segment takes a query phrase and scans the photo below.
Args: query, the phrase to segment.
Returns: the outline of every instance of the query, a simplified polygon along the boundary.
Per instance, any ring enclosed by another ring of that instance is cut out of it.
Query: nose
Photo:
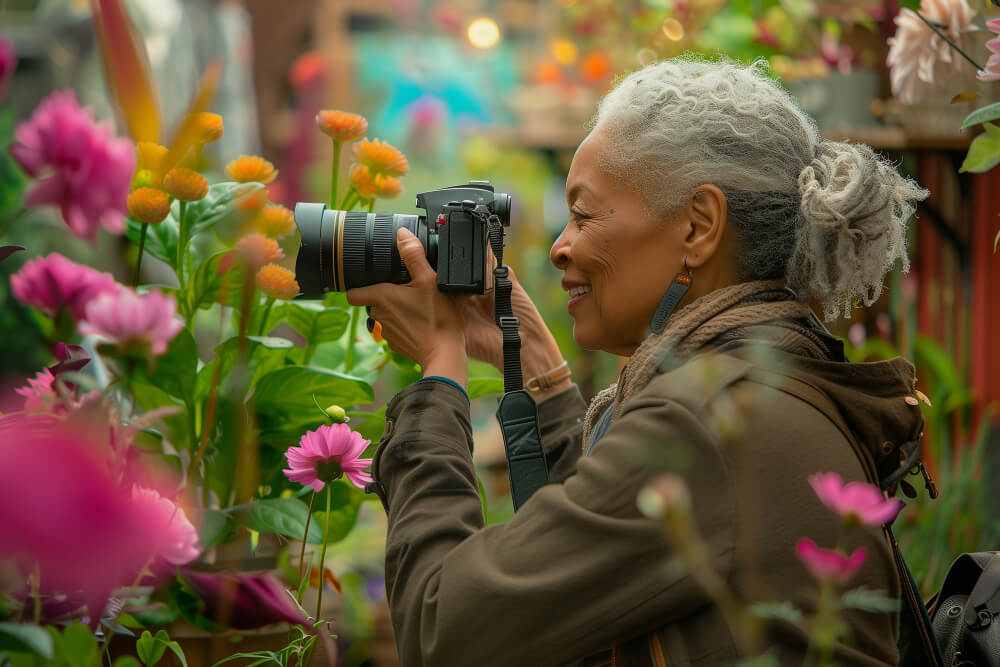
[[[550,261],[558,270],[565,270],[568,264],[570,244],[567,235],[567,229],[564,229],[553,243],[550,249]]]

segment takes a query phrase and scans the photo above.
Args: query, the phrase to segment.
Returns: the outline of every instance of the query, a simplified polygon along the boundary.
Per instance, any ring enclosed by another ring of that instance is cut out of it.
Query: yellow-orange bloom
[[[351,177],[352,185],[363,199],[386,198],[392,198],[398,196],[403,189],[400,179],[381,173],[372,174],[371,170],[366,165],[357,164],[352,168]]]
[[[254,230],[270,238],[280,239],[294,232],[296,227],[293,212],[280,204],[268,204],[261,209],[255,218],[252,225]]]
[[[256,182],[266,184],[274,181],[278,173],[273,164],[268,160],[255,156],[242,155],[228,164],[225,171],[233,180],[241,183]]]
[[[354,141],[363,137],[367,131],[368,123],[364,117],[358,114],[337,110],[321,110],[315,118],[319,129],[336,141],[343,142]]]
[[[150,187],[140,187],[128,195],[127,206],[130,217],[142,223],[155,224],[163,221],[170,212],[170,200],[166,193],[158,189]]]
[[[271,263],[260,268],[256,275],[259,288],[266,296],[278,299],[288,300],[293,298],[299,294],[300,288],[293,273],[287,269],[276,264]]]
[[[279,261],[284,258],[284,254],[276,241],[254,232],[242,238],[236,244],[236,255],[241,262],[255,271],[266,264]]]
[[[143,170],[147,170],[151,173],[154,184],[158,183],[163,177],[162,167],[168,152],[167,148],[153,142],[141,141],[136,144],[137,160],[137,173]]]
[[[392,176],[400,176],[408,172],[408,161],[404,154],[396,148],[387,143],[377,139],[371,140],[365,139],[354,146],[354,154],[356,161],[366,166],[374,174],[382,173]]]
[[[198,136],[194,139],[196,144],[205,144],[214,142],[221,138],[224,128],[222,116],[218,114],[207,112],[199,112],[192,115],[195,125],[195,130]]]
[[[269,194],[266,188],[261,188],[255,185],[245,184],[236,193],[233,200],[235,208],[241,213],[246,214],[252,214],[258,211],[268,203]]]
[[[208,191],[208,183],[204,176],[191,169],[178,167],[170,170],[163,178],[163,189],[173,197],[182,201],[189,202],[198,201],[205,197]]]

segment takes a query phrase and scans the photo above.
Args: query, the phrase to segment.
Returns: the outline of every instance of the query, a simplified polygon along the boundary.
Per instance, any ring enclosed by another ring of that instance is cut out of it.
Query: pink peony
[[[1000,80],[1000,36],[991,40],[986,43],[987,48],[992,52],[985,66],[985,70],[980,70],[977,74],[978,79],[984,81],[995,81]],[[1000,35],[1000,23],[1000,19],[994,19],[985,23],[991,31]]]
[[[290,447],[285,454],[291,468],[283,470],[288,480],[305,485],[311,485],[316,492],[321,491],[326,483],[339,478],[344,475],[356,486],[363,489],[368,482],[372,481],[371,475],[362,471],[371,464],[371,459],[358,459],[370,442],[353,431],[345,424],[324,425],[302,436],[298,447]]]
[[[78,264],[57,253],[53,253],[45,257],[38,257],[28,261],[10,280],[13,294],[19,301],[39,309],[55,320],[62,308],[68,308],[74,320],[78,321],[84,318],[87,304],[100,294],[115,294],[122,288],[110,274],[100,272],[90,267]]]
[[[38,179],[25,197],[24,206],[51,204],[59,206],[64,220],[74,234],[93,242],[101,225],[109,232],[120,234],[124,231],[126,203],[135,167],[135,150],[130,140],[114,138],[110,125],[96,123],[90,108],[81,108],[71,90],[53,92],[39,104],[29,120],[18,124],[15,129],[16,143],[10,147],[10,152],[23,169],[32,177]]]
[[[25,398],[24,412],[48,412],[54,408],[57,396],[52,384],[55,378],[47,367],[42,370],[33,379],[29,378],[26,386],[13,390],[18,394]]]
[[[818,497],[824,504],[846,520],[874,526],[881,525],[892,522],[904,505],[902,501],[895,499],[888,499],[876,486],[864,482],[854,481],[845,484],[838,473],[817,473],[809,477],[809,482]]]
[[[163,497],[155,490],[138,486],[132,486],[131,499],[137,511],[146,518],[157,537],[155,543],[157,561],[176,566],[185,564],[197,558],[201,552],[197,532],[181,508],[168,498]]]
[[[796,554],[813,576],[820,580],[829,580],[839,583],[845,583],[853,577],[865,561],[867,556],[866,550],[862,547],[857,549],[848,557],[835,550],[819,548],[813,540],[806,538],[801,538],[796,544]]]
[[[166,352],[168,344],[185,326],[175,318],[177,306],[175,298],[156,289],[140,296],[132,289],[122,288],[118,293],[101,295],[88,304],[85,315],[85,321],[80,323],[80,332],[85,335],[98,335],[124,346],[149,346],[152,354],[158,357]]]
[[[17,66],[17,57],[10,39],[0,37],[0,102],[6,97],[14,72]]]

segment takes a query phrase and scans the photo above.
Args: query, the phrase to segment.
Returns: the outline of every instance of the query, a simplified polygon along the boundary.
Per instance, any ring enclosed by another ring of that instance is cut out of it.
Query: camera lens
[[[509,194],[501,193],[495,193],[493,211],[500,220],[502,225],[506,227],[510,225],[511,205],[512,199]]]
[[[321,203],[297,203],[295,209],[295,220],[301,235],[301,244],[296,261],[296,276],[303,294],[307,298],[320,298],[326,291],[341,291],[382,282],[407,283],[410,277],[399,255],[396,239],[398,228],[405,227],[421,241],[431,267],[436,267],[437,235],[429,233],[424,216],[384,213],[374,213],[328,209]]]

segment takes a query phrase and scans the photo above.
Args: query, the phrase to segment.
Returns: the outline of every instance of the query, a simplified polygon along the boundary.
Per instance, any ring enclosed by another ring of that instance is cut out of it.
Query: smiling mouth
[[[571,299],[572,299],[588,294],[593,290],[590,286],[581,286],[575,287],[567,291]]]

